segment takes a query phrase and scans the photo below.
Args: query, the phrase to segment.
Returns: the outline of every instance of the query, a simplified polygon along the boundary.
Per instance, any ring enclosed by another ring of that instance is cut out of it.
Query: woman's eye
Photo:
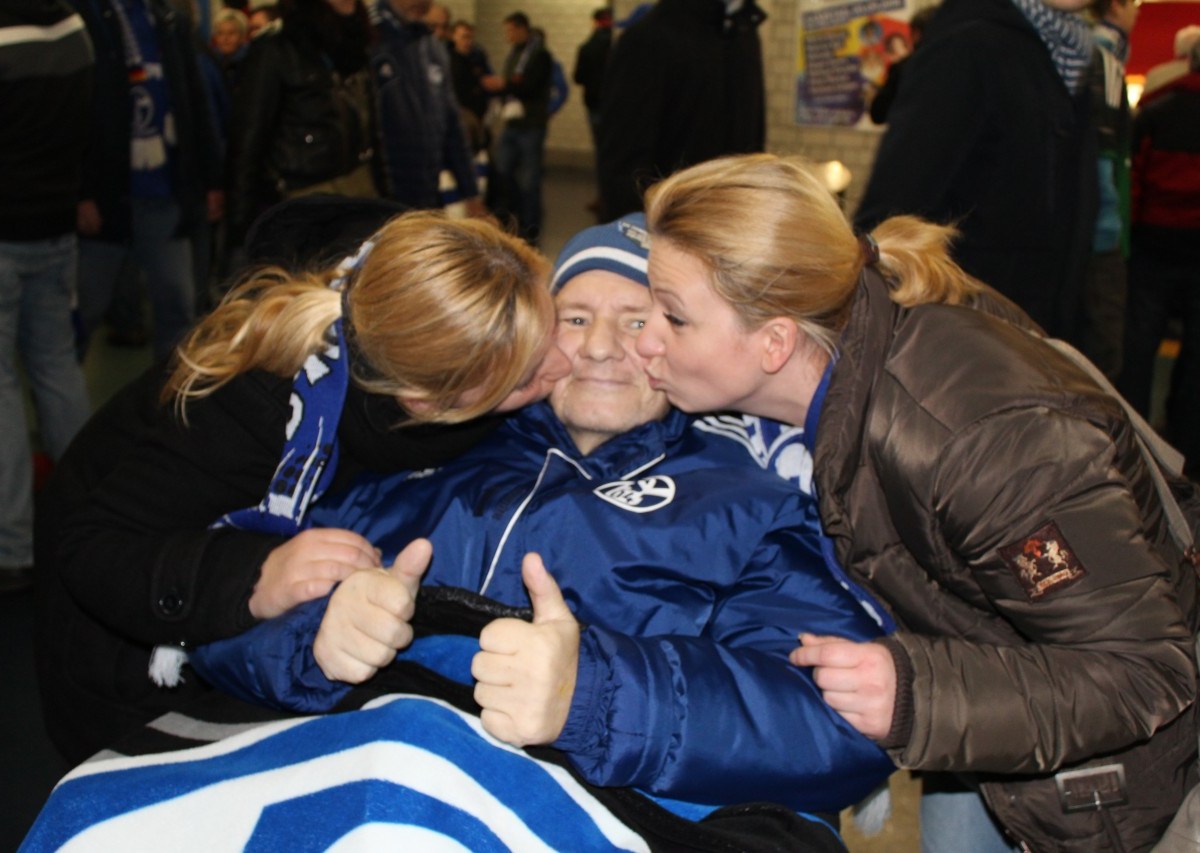
[[[643,319],[630,320],[629,327],[631,330],[638,331],[642,330],[645,326],[647,322]]]
[[[686,325],[686,322],[682,319],[668,312],[664,312],[664,317],[670,325],[677,327],[681,327]]]
[[[564,318],[563,322],[571,326],[582,326],[586,325],[585,319],[581,317],[568,317]]]

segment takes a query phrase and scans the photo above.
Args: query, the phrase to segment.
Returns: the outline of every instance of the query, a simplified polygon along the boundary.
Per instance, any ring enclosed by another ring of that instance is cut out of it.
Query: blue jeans
[[[545,128],[516,128],[506,125],[501,132],[493,165],[493,177],[501,182],[501,195],[503,211],[515,215],[521,236],[535,245],[540,238],[542,226],[542,193]]]
[[[180,210],[172,200],[133,199],[132,204],[132,238],[127,245],[85,238],[80,245],[79,308],[85,337],[90,337],[100,324],[110,304],[122,265],[128,254],[139,265],[144,273],[153,316],[153,350],[156,358],[165,358],[195,320],[195,288],[193,280],[192,251],[189,240],[174,237],[180,221]]]
[[[920,833],[922,853],[957,853],[962,850],[971,853],[1014,853],[1015,848],[1009,844],[987,810],[979,794],[940,774],[933,774],[922,777],[924,791],[920,800]]]
[[[53,459],[58,459],[91,412],[83,375],[76,357],[71,311],[77,256],[77,241],[73,234],[40,241],[0,242],[0,568],[14,568],[32,564],[32,521],[33,517],[31,448],[23,397],[17,369],[18,354],[29,378],[42,444]]]

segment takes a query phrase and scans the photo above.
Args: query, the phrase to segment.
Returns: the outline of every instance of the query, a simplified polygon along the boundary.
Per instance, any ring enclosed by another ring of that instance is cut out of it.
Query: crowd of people
[[[487,619],[469,640],[470,685],[482,732],[510,747],[552,747],[590,785],[637,788],[687,809],[772,801],[795,811],[833,814],[860,801],[899,766],[922,774],[924,850],[1182,851],[1200,840],[1197,792],[1195,486],[1200,443],[1195,304],[1200,26],[1179,32],[1174,65],[1153,73],[1135,112],[1121,82],[1137,0],[945,0],[928,18],[889,103],[878,157],[853,222],[808,163],[766,152],[760,11],[754,2],[661,0],[614,40],[609,10],[598,10],[575,64],[597,150],[599,224],[573,237],[552,266],[538,251],[545,135],[560,67],[524,12],[503,18],[509,54],[495,71],[468,24],[427,0],[304,0],[226,8],[214,18],[211,53],[169,0],[22,0],[0,22],[55,32],[53,59],[0,93],[24,96],[20,121],[35,122],[36,101],[54,98],[63,110],[36,117],[40,147],[0,208],[0,285],[37,276],[38,328],[7,324],[32,371],[46,445],[58,462],[35,521],[26,504],[0,533],[0,563],[18,584],[37,562],[38,668],[48,731],[63,756],[78,762],[156,717],[217,691],[289,711],[325,713],[420,644],[415,625],[432,589],[454,588]],[[156,365],[89,419],[76,356],[131,283],[150,295]],[[1156,348],[1174,311],[1185,330],[1167,411],[1183,461],[1143,423]],[[212,275],[269,257],[241,274],[215,307],[202,297]],[[471,217],[446,217],[441,175],[450,173]],[[31,492],[27,468],[5,465],[0,497]],[[486,198],[475,174],[478,151],[494,153]],[[335,223],[315,240],[292,217]],[[292,245],[286,259],[263,250],[270,237]],[[77,279],[79,329],[68,319]]]

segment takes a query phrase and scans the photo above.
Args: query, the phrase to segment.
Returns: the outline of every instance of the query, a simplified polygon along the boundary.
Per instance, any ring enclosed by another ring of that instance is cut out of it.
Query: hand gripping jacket
[[[760,467],[736,440],[692,428],[690,418],[677,412],[609,441],[588,456],[581,456],[547,405],[539,404],[514,417],[488,441],[444,469],[369,480],[313,509],[313,524],[354,528],[383,550],[386,563],[417,535],[432,539],[435,557],[424,584],[467,588],[508,605],[527,606],[519,565],[526,551],[539,551],[583,627],[576,693],[565,729],[555,744],[592,784],[637,787],[673,799],[712,804],[768,800],[806,811],[834,811],[859,800],[893,769],[881,751],[827,707],[808,673],[785,660],[801,630],[869,640],[881,633],[868,599],[842,585],[822,558],[813,500]],[[192,660],[203,677],[246,698],[304,711],[329,710],[349,688],[327,682],[312,661],[311,646],[325,603],[316,601],[245,635],[198,650]]]

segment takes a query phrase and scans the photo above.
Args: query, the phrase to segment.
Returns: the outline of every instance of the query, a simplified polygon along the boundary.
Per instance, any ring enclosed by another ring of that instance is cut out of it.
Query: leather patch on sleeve
[[[999,554],[1014,574],[1031,601],[1037,601],[1052,592],[1059,590],[1084,577],[1087,573],[1055,523],[1050,522],[1022,540],[998,549]]]

